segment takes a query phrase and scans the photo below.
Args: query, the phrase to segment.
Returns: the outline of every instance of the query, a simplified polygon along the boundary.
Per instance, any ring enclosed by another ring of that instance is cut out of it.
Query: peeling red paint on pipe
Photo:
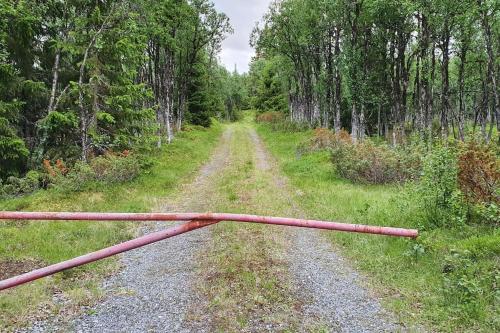
[[[73,268],[118,254],[127,251],[169,238],[187,232],[213,224],[218,222],[217,220],[203,221],[200,220],[196,221],[191,221],[160,231],[156,232],[128,241],[106,248],[90,253],[62,262],[42,268],[14,277],[0,281],[0,290],[7,289],[45,277],[67,269]]]
[[[392,236],[416,238],[418,235],[418,230],[410,229],[354,224],[290,218],[263,216],[240,214],[218,213],[107,213],[67,212],[0,212],[0,220],[11,219],[42,220],[82,220],[121,221],[168,221],[191,220],[204,220],[229,221],[258,223],[322,229],[350,232],[376,234]]]

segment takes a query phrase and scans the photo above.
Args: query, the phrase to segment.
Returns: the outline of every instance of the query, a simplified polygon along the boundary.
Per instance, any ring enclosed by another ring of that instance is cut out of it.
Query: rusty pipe
[[[412,229],[355,224],[303,219],[263,216],[243,214],[217,213],[102,213],[80,212],[14,212],[4,211],[0,213],[0,220],[13,219],[40,220],[91,220],[114,221],[168,221],[191,220],[206,220],[227,221],[259,223],[300,227],[312,228],[350,232],[376,234],[392,236],[415,238],[418,236],[418,230]]]
[[[90,253],[68,260],[42,268],[31,271],[24,274],[0,281],[0,290],[11,288],[23,284],[54,274],[61,271],[83,265],[115,255],[120,253],[134,249],[175,236],[184,233],[213,224],[219,222],[215,220],[206,221],[199,220],[195,221],[191,221],[163,230],[145,235],[135,239],[131,240],[106,248]]]

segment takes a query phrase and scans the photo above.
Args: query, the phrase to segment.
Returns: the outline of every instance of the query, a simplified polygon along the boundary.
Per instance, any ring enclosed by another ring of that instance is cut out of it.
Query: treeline
[[[386,135],[397,140],[411,131],[418,131],[424,137],[440,136],[444,138],[452,135],[463,140],[468,130],[477,128],[486,141],[490,141],[495,131],[500,129],[499,73],[500,33],[499,2],[492,0],[441,0],[437,1],[373,0],[337,0],[327,1],[305,0],[284,0],[273,2],[260,24],[255,28],[251,41],[256,46],[257,56],[252,65],[250,76],[258,79],[262,87],[270,88],[275,92],[269,97],[270,90],[255,91],[261,110],[272,109],[288,112],[291,120],[315,126],[331,127],[337,131],[343,128],[349,129],[354,139],[361,139],[367,135]]]
[[[186,122],[209,127],[211,116],[231,117],[231,92],[220,88],[229,85],[233,75],[218,64],[217,55],[224,36],[232,31],[226,14],[217,12],[209,0],[126,0],[92,1],[71,0],[27,1],[0,0],[0,178],[22,175],[26,170],[41,167],[43,159],[71,161],[85,160],[108,151],[150,148],[171,141],[175,132],[180,130]]]

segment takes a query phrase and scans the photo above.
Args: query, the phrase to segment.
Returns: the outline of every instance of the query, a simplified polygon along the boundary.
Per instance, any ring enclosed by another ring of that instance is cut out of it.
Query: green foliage
[[[499,294],[496,286],[500,283],[500,267],[493,262],[483,261],[478,262],[478,256],[473,252],[466,250],[461,251],[451,251],[450,255],[446,256],[443,266],[443,284],[442,288],[443,296],[443,306],[449,307],[452,317],[460,317],[467,326],[479,320],[484,320],[485,313],[484,308],[491,305],[495,306],[498,301]],[[490,255],[496,251],[498,256],[499,245],[495,245],[496,249],[494,248],[489,249],[479,246],[477,247]],[[494,241],[499,242],[500,240],[497,236],[496,239],[487,239],[490,244]]]
[[[249,94],[247,85],[248,81],[248,74],[239,74],[236,70],[231,73],[223,67],[215,68],[215,77],[217,78],[214,83],[210,86],[211,90],[217,90],[212,92],[212,100],[217,100],[219,104],[215,103],[212,103],[212,108],[220,113],[220,118],[230,121],[236,121],[243,118],[242,111],[243,110],[250,108]]]
[[[15,96],[20,84],[15,69],[10,65],[0,63],[0,180],[13,175],[17,176],[24,171],[29,153],[24,142],[18,135],[18,131],[17,124],[20,117],[20,113],[23,103],[16,99]]]
[[[116,183],[127,182],[137,177],[143,170],[139,161],[143,157],[139,156],[120,156],[109,154],[97,157],[91,160],[90,163],[86,163],[78,161],[66,175],[58,174],[54,182],[54,187],[61,191],[67,192],[89,190],[95,187],[97,183],[102,184],[112,184]]]
[[[341,0],[324,1],[304,0],[273,1],[251,36],[251,42],[258,52],[250,68],[259,75],[250,76],[256,88],[259,84],[267,90],[251,89],[253,107],[259,109],[275,109],[275,97],[282,93],[288,96],[288,104],[283,107],[293,115],[292,120],[317,126],[349,129],[354,138],[361,139],[368,135],[376,134],[392,139],[393,132],[399,143],[410,132],[416,132],[427,138],[452,136],[463,140],[470,127],[480,133],[483,140],[497,142],[500,123],[490,116],[498,110],[498,83],[493,78],[498,77],[499,29],[498,7],[495,1],[473,1]],[[266,66],[279,58],[279,66],[272,72]]]
[[[293,132],[301,132],[306,130],[310,127],[308,125],[304,123],[300,123],[292,121],[289,119],[285,119],[282,121],[271,124],[274,131]]]
[[[41,163],[42,157],[50,159],[62,159],[68,161],[77,156],[79,149],[77,142],[79,137],[78,131],[79,127],[77,115],[73,112],[65,112],[53,111],[38,122],[38,132],[40,136],[39,156],[37,156],[37,162]]]
[[[0,129],[0,179],[10,175],[19,175],[25,168],[27,158],[29,153],[23,141],[15,135],[5,126],[5,121],[3,125],[0,119]]]
[[[422,214],[422,218],[425,225],[434,227],[455,226],[462,224],[466,221],[466,205],[462,194],[458,186],[458,173],[457,154],[456,149],[449,147],[437,145],[430,150],[425,157],[423,163],[422,175],[419,182],[414,185],[414,198],[420,208]]]
[[[209,127],[211,123],[212,110],[209,109],[208,80],[207,74],[203,65],[195,65],[190,82],[188,100],[188,121],[192,124],[205,127]]]
[[[260,123],[269,123],[274,131],[295,132],[300,132],[308,129],[307,124],[303,124],[291,121],[284,116],[286,115],[282,112],[274,111],[267,111],[256,115],[256,121]]]
[[[286,113],[288,110],[287,100],[283,90],[283,84],[279,69],[280,69],[279,58],[268,60],[259,60],[251,64],[250,71],[250,77],[249,79],[252,85],[253,92],[252,103],[253,108],[263,112],[271,111],[272,112],[281,112]]]
[[[479,218],[478,218],[481,222],[482,223],[496,225],[500,225],[500,207],[497,203],[490,203],[482,204],[475,206],[476,210],[477,215],[478,214]]]
[[[218,12],[209,0],[186,1],[152,0],[93,2],[78,1],[14,2],[2,0],[0,7],[0,178],[23,175],[28,168],[37,168],[44,159],[63,159],[70,165],[79,160],[101,155],[110,150],[114,151],[131,150],[143,152],[152,150],[165,136],[166,117],[162,113],[167,109],[170,122],[169,141],[175,129],[180,130],[186,120],[205,126],[210,126],[210,117],[220,115],[218,111],[224,109],[225,94],[218,87],[231,85],[232,78],[227,82],[212,73],[220,67],[215,58],[224,37],[231,29],[226,15]],[[242,99],[240,91],[230,96]]]
[[[31,193],[39,189],[41,185],[42,175],[36,171],[31,170],[23,178],[19,178],[12,176],[8,177],[6,181],[2,184],[0,180],[0,198],[7,197],[23,195]]]
[[[393,148],[383,143],[376,144],[370,140],[366,140],[358,143],[353,143],[349,135],[345,132],[335,133],[325,133],[317,128],[314,139],[308,144],[314,147],[319,146],[323,149],[328,149],[331,154],[331,159],[334,167],[338,175],[354,182],[372,184],[400,183],[418,178],[420,172],[422,155],[416,146]]]

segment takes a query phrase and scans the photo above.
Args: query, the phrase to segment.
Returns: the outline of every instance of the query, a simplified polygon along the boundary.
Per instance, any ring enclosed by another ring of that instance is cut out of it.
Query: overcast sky
[[[229,18],[234,31],[233,35],[229,35],[222,45],[222,51],[220,55],[222,63],[228,70],[233,71],[235,64],[239,73],[247,72],[249,63],[255,51],[249,46],[249,38],[255,23],[261,19],[268,7],[271,0],[212,0],[219,11],[225,13]]]

